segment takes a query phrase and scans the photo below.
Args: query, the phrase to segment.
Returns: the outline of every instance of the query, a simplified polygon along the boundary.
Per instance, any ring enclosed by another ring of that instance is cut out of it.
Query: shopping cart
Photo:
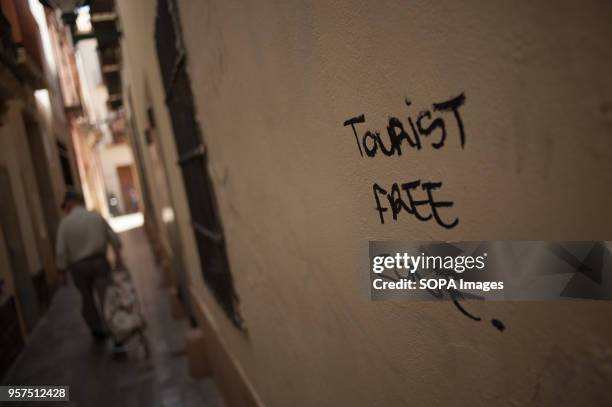
[[[146,321],[142,313],[136,290],[131,277],[127,269],[118,269],[111,273],[110,283],[106,289],[104,298],[103,311],[105,321],[110,334],[116,345],[122,347],[126,345],[133,340],[138,340],[144,353],[145,358],[149,359],[151,355],[150,343],[146,335]]]

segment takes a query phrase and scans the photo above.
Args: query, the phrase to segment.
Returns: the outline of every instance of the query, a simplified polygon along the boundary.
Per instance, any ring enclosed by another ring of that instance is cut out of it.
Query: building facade
[[[480,240],[484,239],[607,240],[612,226],[610,193],[602,193],[612,181],[610,47],[612,7],[595,1],[552,8],[542,3],[502,6],[483,1],[408,5],[404,2],[265,2],[256,6],[233,1],[118,0],[117,9],[122,31],[124,99],[132,129],[132,140],[154,226],[179,288],[203,332],[209,361],[230,405],[423,405],[497,403],[524,405],[575,405],[610,398],[605,384],[612,376],[601,368],[610,359],[612,332],[608,325],[609,303],[468,303],[470,318],[449,303],[370,302],[362,299],[358,266],[362,240]],[[431,185],[434,195],[404,199],[424,200],[436,216],[395,213],[393,189],[404,183]],[[409,139],[410,127],[421,139]],[[410,140],[399,147],[398,137]]]
[[[54,257],[55,233],[61,217],[60,204],[66,188],[80,189],[79,175],[74,154],[71,128],[66,116],[64,101],[70,101],[70,87],[77,89],[74,73],[55,61],[62,47],[63,30],[57,15],[37,2],[2,0],[1,5],[2,47],[0,51],[0,70],[2,77],[0,84],[0,217],[0,308],[2,332],[1,341],[0,376],[5,373],[23,346],[27,336],[34,328],[48,306],[58,283]]]

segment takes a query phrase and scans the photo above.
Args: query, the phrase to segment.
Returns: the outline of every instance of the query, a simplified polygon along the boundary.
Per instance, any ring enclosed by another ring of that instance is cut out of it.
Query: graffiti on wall
[[[415,116],[411,116],[410,111],[411,101],[406,98],[405,103],[409,113],[404,121],[397,117],[389,117],[386,132],[368,128],[365,114],[355,115],[342,123],[352,130],[360,157],[365,159],[409,155],[425,149],[441,149],[451,145],[458,145],[461,150],[465,148],[466,134],[460,108],[466,103],[466,94],[462,93],[443,102],[432,103],[431,108],[421,111]],[[373,183],[372,192],[381,225],[390,220],[397,221],[399,215],[404,212],[423,222],[434,221],[437,225],[448,229],[456,227],[459,223],[459,218],[451,213],[454,201],[438,199],[438,191],[443,189],[443,182],[439,180],[434,181],[430,180],[413,179],[394,183],[389,187]],[[457,137],[458,143],[449,143],[450,137]]]
[[[409,156],[428,149],[437,150],[445,148],[465,148],[467,135],[460,110],[467,100],[463,92],[442,102],[431,103],[431,108],[421,111],[415,115],[410,112],[412,103],[408,98],[404,99],[408,114],[404,120],[397,117],[389,117],[386,129],[382,131],[369,128],[365,114],[361,113],[345,120],[343,125],[350,128],[354,137],[358,153],[364,159]],[[412,179],[394,183],[390,186],[383,186],[375,182],[372,186],[373,197],[378,217],[381,224],[391,221],[397,221],[400,214],[404,212],[423,222],[432,221],[441,227],[447,229],[455,228],[459,223],[459,217],[452,213],[453,201],[438,199],[438,192],[443,189],[443,182],[439,180]],[[460,292],[449,291],[453,304],[462,315],[479,323],[483,319],[469,311],[459,302],[466,299]],[[505,331],[505,323],[493,317],[489,322],[500,332]]]

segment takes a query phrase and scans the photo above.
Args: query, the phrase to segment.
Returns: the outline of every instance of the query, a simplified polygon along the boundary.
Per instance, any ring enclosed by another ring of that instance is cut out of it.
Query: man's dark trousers
[[[77,262],[70,267],[73,280],[82,297],[82,315],[93,335],[97,335],[102,334],[106,331],[101,308],[104,301],[104,293],[110,282],[110,266],[108,261],[104,255],[90,257]],[[98,298],[99,307],[96,303],[95,295]]]

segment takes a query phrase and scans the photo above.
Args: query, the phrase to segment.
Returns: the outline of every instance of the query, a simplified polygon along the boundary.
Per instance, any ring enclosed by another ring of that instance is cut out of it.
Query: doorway
[[[57,202],[53,188],[53,180],[49,169],[51,166],[47,157],[45,150],[42,131],[37,121],[27,113],[23,113],[23,119],[27,136],[34,173],[37,182],[38,192],[41,198],[41,202],[47,235],[52,247],[55,247],[56,232],[60,221],[60,217],[59,206]]]
[[[74,179],[70,162],[70,154],[68,149],[64,143],[60,141],[57,141],[58,156],[59,156],[64,183],[66,187],[73,188],[75,187]]]
[[[10,264],[13,274],[16,295],[24,320],[26,330],[29,332],[33,329],[40,315],[38,298],[30,270],[23,239],[20,225],[18,212],[8,171],[5,167],[0,166],[0,200],[0,224],[5,238],[6,248],[9,255]]]
[[[122,197],[124,213],[133,213],[139,211],[139,196],[138,194],[132,167],[130,164],[125,166],[118,166],[117,171]]]

